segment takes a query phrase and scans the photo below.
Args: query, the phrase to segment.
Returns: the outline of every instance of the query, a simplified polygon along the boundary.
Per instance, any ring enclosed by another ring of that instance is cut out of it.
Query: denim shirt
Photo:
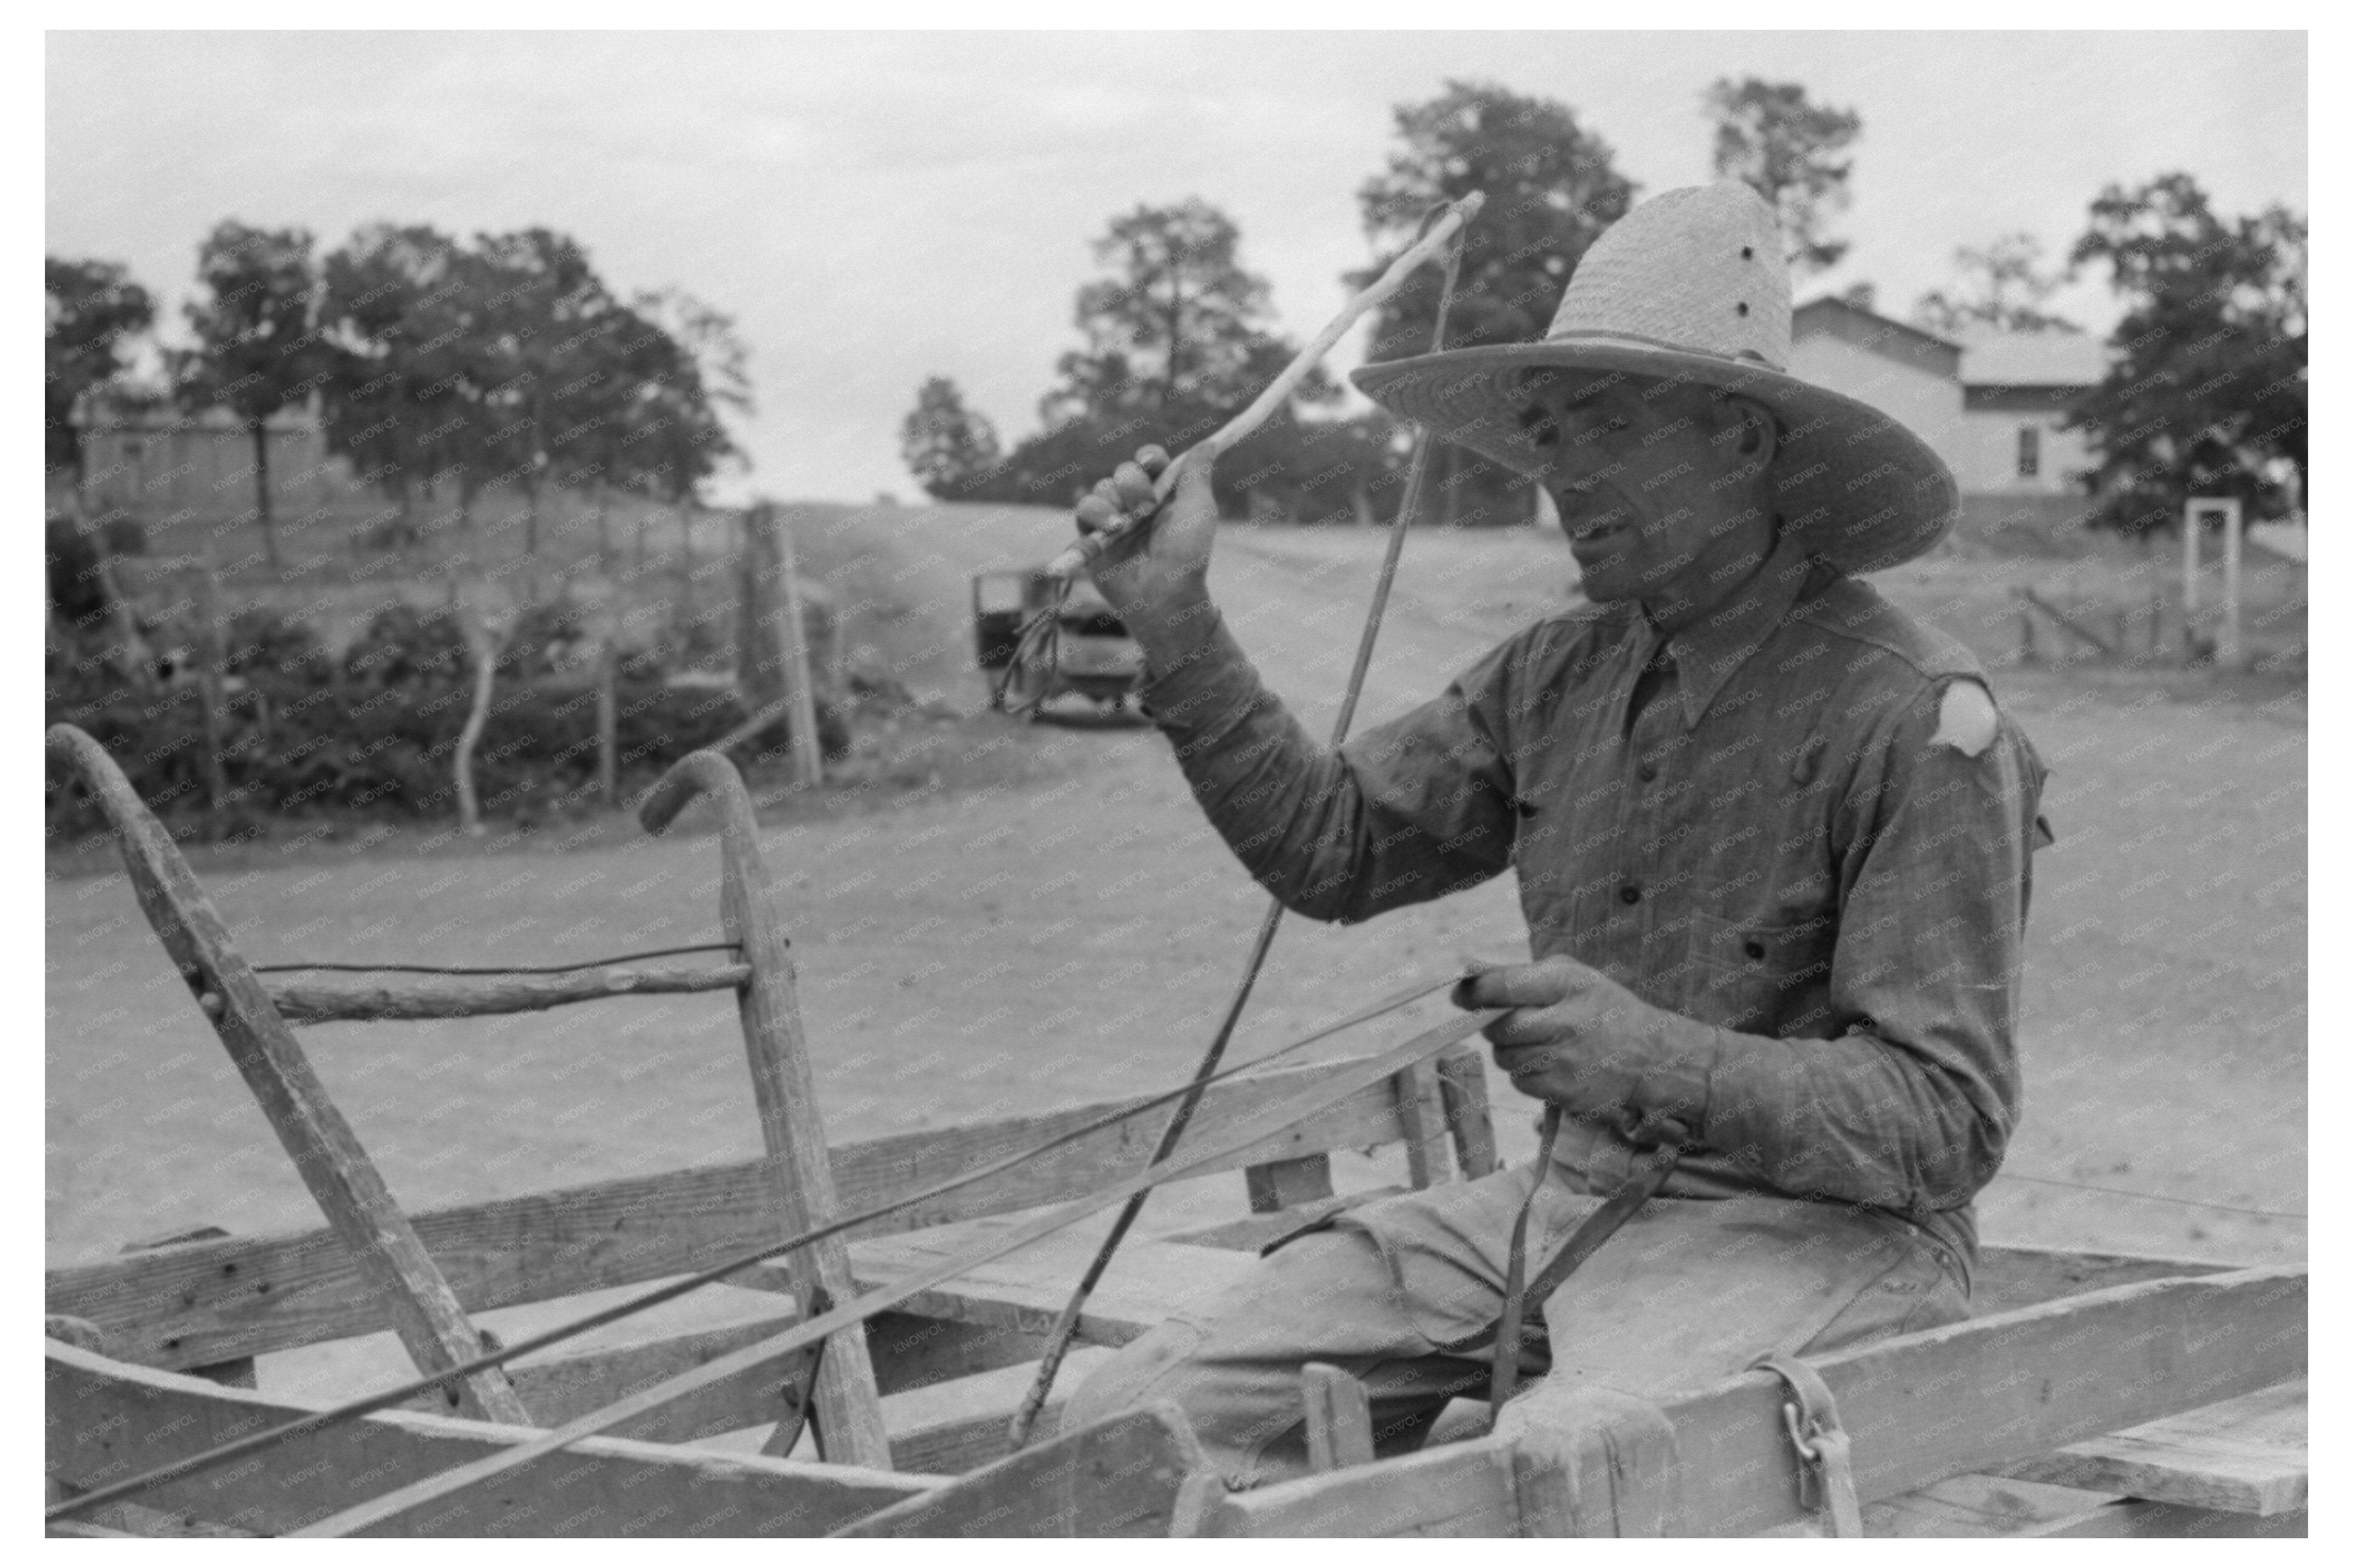
[[[1356,921],[1515,870],[1535,956],[1571,955],[1710,1036],[1705,1082],[1660,1088],[1705,1110],[1667,1193],[1700,1198],[1764,1191],[1870,1206],[1903,1215],[1974,1260],[1973,1197],[1998,1168],[2021,1099],[2014,1033],[2032,848],[2050,837],[2037,813],[2044,769],[2021,729],[1993,704],[1973,655],[1787,542],[1725,606],[1696,626],[1662,637],[1635,605],[1588,606],[1536,622],[1479,660],[1435,700],[1330,752],[1309,737],[1269,690],[1222,625],[1182,666],[1152,674],[1145,696],[1206,812],[1253,877],[1293,909],[1322,921]],[[1556,1157],[1583,1191],[1608,1191],[1639,1152],[1616,1127],[1569,1121]]]

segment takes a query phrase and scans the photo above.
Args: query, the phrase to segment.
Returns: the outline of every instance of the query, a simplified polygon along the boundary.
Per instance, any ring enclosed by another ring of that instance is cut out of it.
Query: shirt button
[[[1658,771],[1655,765],[1646,762],[1641,764],[1636,771],[1638,779],[1646,784],[1654,781],[1657,776]]]
[[[1629,884],[1623,887],[1618,891],[1621,902],[1630,905],[1639,902],[1641,896],[1640,889],[1636,886]]]

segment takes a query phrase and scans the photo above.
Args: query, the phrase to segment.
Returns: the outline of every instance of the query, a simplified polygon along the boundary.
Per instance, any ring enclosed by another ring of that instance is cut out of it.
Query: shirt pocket
[[[1786,924],[1731,920],[1703,910],[1694,910],[1690,927],[1695,1001],[1703,1021],[1746,1032],[1778,1036],[1817,1023],[1822,1035],[1830,1033],[1826,1016],[1818,1021],[1810,1016],[1826,994],[1837,933],[1835,919],[1828,915]]]

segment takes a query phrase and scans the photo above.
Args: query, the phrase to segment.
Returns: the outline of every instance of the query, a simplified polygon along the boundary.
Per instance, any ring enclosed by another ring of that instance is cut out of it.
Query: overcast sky
[[[953,374],[1010,440],[1030,430],[1056,355],[1072,344],[1071,294],[1093,270],[1087,243],[1115,211],[1199,195],[1232,214],[1288,332],[1303,339],[1343,301],[1339,273],[1368,258],[1354,194],[1394,144],[1391,110],[1466,77],[1567,101],[1646,194],[1709,178],[1700,92],[1721,74],[1790,79],[1862,118],[1845,263],[1801,294],[1871,280],[1890,314],[1947,279],[1953,247],[2024,228],[2063,253],[2101,185],[2186,168],[2232,214],[2279,200],[2307,208],[2306,47],[2303,34],[51,34],[47,49],[47,247],[51,253],[121,259],[178,314],[198,237],[221,218],[310,228],[329,245],[372,219],[429,223],[453,233],[544,225],[575,234],[620,290],[678,283],[736,315],[753,351],[759,413],[738,432],[755,462],[748,487],[787,500],[917,493],[897,458],[897,426],[927,374]],[[2087,280],[2063,303],[2102,327],[2113,318],[2105,290]]]

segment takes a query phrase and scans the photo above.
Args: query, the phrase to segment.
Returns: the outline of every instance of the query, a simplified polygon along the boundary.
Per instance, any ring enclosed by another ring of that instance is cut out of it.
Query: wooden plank
[[[464,1308],[480,1310],[670,1277],[711,1265],[775,1237],[759,1161],[616,1180],[417,1214],[412,1224]],[[48,1270],[47,1310],[95,1322],[121,1359],[177,1369],[372,1332],[385,1326],[367,1284],[332,1231],[315,1231],[207,1242]],[[1133,1099],[945,1131],[900,1134],[843,1146],[831,1152],[839,1203],[859,1211],[990,1163],[1103,1117]],[[1159,1123],[1147,1115],[1105,1128],[1003,1175],[851,1231],[851,1237],[881,1235],[1071,1200],[1145,1164]],[[1396,1141],[1399,1133],[1393,1095],[1379,1084],[1207,1170],[1229,1171],[1273,1159]],[[1204,1148],[1256,1110],[1345,1071],[1346,1059],[1247,1077],[1211,1088],[1187,1141]]]
[[[473,1489],[392,1522],[385,1533],[462,1536],[816,1535],[937,1485],[934,1480],[682,1447],[593,1436],[544,1458],[516,1486]],[[353,1501],[531,1440],[538,1430],[394,1410],[343,1424],[302,1438],[276,1460],[260,1459],[159,1487],[142,1496],[147,1506],[187,1511],[209,1521],[278,1535],[329,1515]],[[49,1473],[82,1489],[116,1480],[313,1411],[316,1406],[121,1363],[50,1341],[47,1349],[47,1464]]]
[[[1253,1214],[1268,1214],[1333,1196],[1329,1155],[1318,1153],[1297,1159],[1271,1162],[1248,1167],[1245,1172],[1248,1202]]]
[[[883,1404],[892,1436],[894,1465],[899,1470],[945,1476],[961,1475],[1007,1457],[1010,1421],[1034,1378],[1037,1359],[926,1388],[887,1395]],[[1036,1431],[1050,1436],[1058,1430],[1071,1394],[1116,1352],[1099,1346],[1077,1346],[1068,1353],[1056,1391],[1042,1410]]]
[[[1465,1181],[1481,1179],[1500,1166],[1487,1089],[1484,1060],[1475,1052],[1467,1050],[1440,1057],[1435,1065],[1439,1077],[1443,1111],[1455,1141],[1459,1166]]]
[[[1416,1061],[1432,1057],[1492,1022],[1495,1012],[1484,1009],[1441,1023],[1378,1055],[1356,1060],[1324,1083],[1258,1110],[1217,1142],[1124,1177],[1087,1195],[1033,1218],[784,1331],[507,1451],[473,1461],[354,1506],[297,1532],[308,1538],[354,1534],[417,1510],[427,1510],[459,1491],[493,1484],[527,1464],[697,1388],[729,1379],[753,1367],[776,1363],[879,1310],[903,1306],[918,1294],[1060,1232],[1137,1194],[1230,1162],[1286,1130],[1312,1120]]]
[[[2303,1511],[2308,1503],[2307,1384],[2298,1381],[2090,1440],[2001,1468],[2006,1476],[2205,1510],[2267,1516]]]
[[[1092,1257],[1098,1237],[1092,1227],[1061,1232],[912,1295],[902,1309],[914,1315],[1009,1330],[1042,1340],[1067,1303],[1071,1283]],[[1141,1336],[1183,1305],[1209,1297],[1239,1280],[1253,1264],[1250,1257],[1227,1250],[1132,1239],[1114,1258],[1081,1315],[1075,1337],[1082,1342],[1116,1346]],[[850,1260],[861,1289],[882,1289],[1028,1222],[1024,1216],[1001,1216],[854,1243]]]
[[[1040,1539],[1168,1536],[1189,1482],[1207,1475],[1208,1465],[1183,1416],[1173,1405],[1153,1404],[1058,1436],[834,1532],[839,1537],[861,1539],[955,1538]]]
[[[1410,1190],[1400,1186],[1388,1186],[1308,1202],[1280,1213],[1258,1214],[1196,1230],[1166,1235],[1158,1239],[1172,1243],[1257,1254],[1272,1242],[1341,1211]]]
[[[1852,1443],[1858,1489],[1867,1502],[2015,1458],[2270,1387],[2304,1374],[2307,1274],[2284,1267],[2125,1286],[1810,1360],[1831,1388]],[[1377,1467],[1270,1486],[1229,1498],[1219,1513],[1222,1531],[1251,1534],[1511,1533],[1527,1500],[1508,1500],[1514,1447],[1501,1435]],[[1781,1417],[1781,1384],[1767,1373],[1750,1373],[1662,1404],[1684,1477],[1707,1479],[1682,1488],[1682,1507],[1664,1527],[1672,1534],[1755,1534],[1799,1521],[1794,1458]],[[1540,1382],[1523,1403],[1551,1397]]]
[[[367,1328],[392,1327],[421,1371],[440,1370],[478,1357],[482,1348],[465,1311],[254,973],[231,941],[227,928],[178,849],[100,745],[72,725],[57,725],[47,731],[47,755],[72,769],[97,797],[117,838],[133,892],[155,933],[216,1033],[341,1244],[369,1301]],[[451,1389],[451,1399],[467,1412],[513,1423],[529,1419],[502,1372],[493,1369],[469,1376]],[[250,1350],[192,1358],[200,1364],[230,1361]],[[109,1330],[103,1316],[87,1315]]]
[[[1311,1468],[1321,1473],[1373,1462],[1374,1451],[1368,1394],[1363,1383],[1341,1369],[1324,1363],[1310,1362],[1302,1368],[1301,1380],[1306,1423],[1305,1436]]]
[[[2027,1532],[2039,1539],[2142,1538],[2178,1539],[2226,1538],[2305,1538],[2308,1533],[2308,1516],[2302,1512],[2263,1517],[2233,1512],[2199,1510],[2158,1502],[2126,1500],[2105,1505],[2083,1517]]]
[[[2200,1277],[2230,1271],[2231,1266],[2138,1255],[2084,1252],[2031,1247],[1984,1246],[1980,1251],[1970,1290],[1972,1310],[1978,1318],[2125,1284],[2164,1279]]]
[[[1443,1131],[1445,1121],[1435,1064],[1424,1063],[1398,1076],[1395,1085],[1408,1163],[1409,1184],[1419,1191],[1447,1180]]]
[[[451,978],[401,976],[371,981],[325,977],[299,981],[271,981],[267,987],[272,1001],[288,1023],[304,1025],[338,1021],[417,1020],[518,1013],[631,994],[684,994],[738,989],[750,980],[750,966],[734,963],[702,967],[609,967],[564,974]]]
[[[756,820],[747,789],[733,764],[714,752],[700,751],[675,763],[639,808],[641,824],[659,834],[695,793],[711,797],[722,815],[720,902],[723,931],[751,967],[751,980],[737,992],[739,1013],[765,1148],[772,1234],[779,1239],[825,1225],[840,1212],[776,887],[759,848]],[[888,1468],[891,1458],[871,1358],[861,1326],[830,1337],[818,1362],[812,1404],[823,1452],[829,1460]],[[810,1317],[854,1293],[845,1240],[837,1235],[784,1259],[803,1316]],[[796,758],[814,758],[818,750],[814,731],[806,729],[793,738]],[[787,1451],[797,1436],[797,1423],[784,1423],[772,1439],[771,1451]],[[789,542],[785,556],[787,595],[791,594]],[[794,674],[806,698],[806,666]]]

